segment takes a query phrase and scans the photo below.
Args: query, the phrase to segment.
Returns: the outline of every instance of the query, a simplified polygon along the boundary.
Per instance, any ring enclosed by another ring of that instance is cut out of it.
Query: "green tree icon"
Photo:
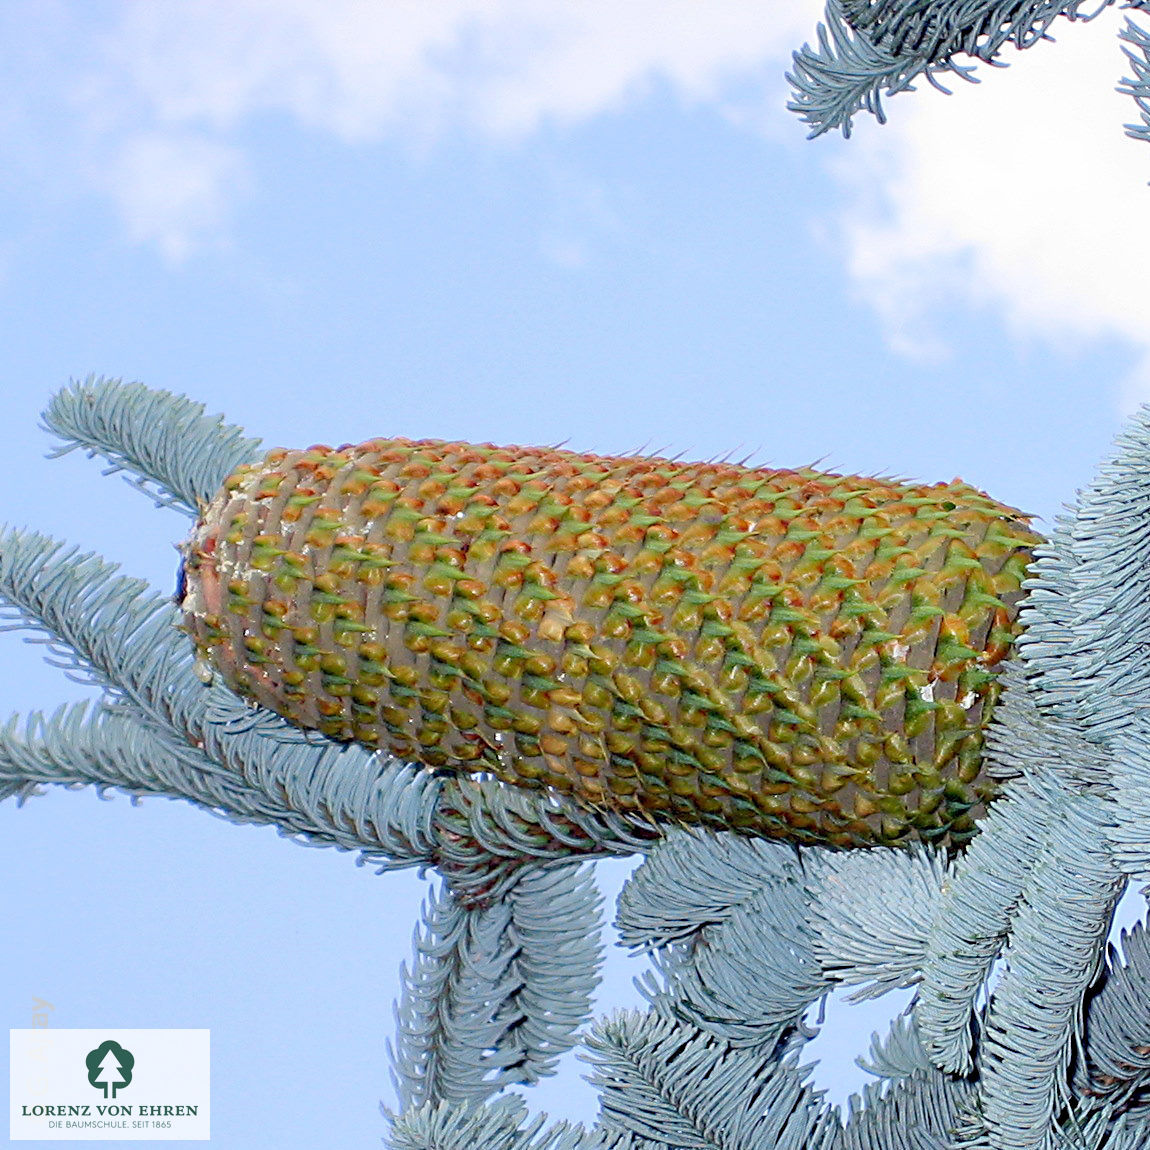
[[[113,1040],[107,1040],[87,1054],[85,1061],[88,1069],[88,1080],[91,1086],[103,1088],[105,1098],[111,1097],[115,1098],[119,1088],[129,1085],[132,1080],[132,1071],[134,1064],[134,1055]]]

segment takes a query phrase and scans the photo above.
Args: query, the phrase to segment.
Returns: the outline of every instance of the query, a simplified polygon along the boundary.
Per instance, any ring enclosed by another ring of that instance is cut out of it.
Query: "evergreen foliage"
[[[913,90],[913,82],[920,77],[942,92],[949,92],[938,77],[949,75],[975,83],[977,62],[1005,67],[1000,55],[1008,44],[1024,50],[1052,37],[1049,30],[1058,20],[1086,22],[1100,15],[1115,0],[1098,0],[1097,6],[1084,11],[1084,0],[827,0],[824,21],[817,28],[817,49],[807,44],[794,53],[793,70],[788,76],[794,95],[788,107],[810,125],[812,138],[838,128],[849,138],[854,115],[863,110],[885,123],[882,97]],[[1120,90],[1135,97],[1145,124],[1127,129],[1135,138],[1149,138],[1147,36],[1130,20],[1120,37],[1133,48],[1125,49],[1136,76],[1123,81]],[[1139,2],[1125,7],[1144,7]]]
[[[1084,1020],[1085,1058],[1079,1061],[1075,1073],[1075,1090],[1105,1101],[1115,1099],[1119,1105],[1129,1104],[1132,1111],[1150,1118],[1147,1091],[1150,1086],[1150,998],[1146,991],[1150,977],[1150,938],[1144,925],[1139,923],[1129,932],[1123,932],[1119,945],[1108,947],[1107,976],[1098,992],[1089,998]]]
[[[1133,20],[1127,19],[1124,29],[1118,34],[1124,43],[1123,49],[1134,73],[1134,78],[1123,78],[1118,87],[1119,91],[1134,98],[1142,123],[1126,125],[1127,134],[1138,140],[1150,140],[1150,38]]]
[[[714,1036],[660,1016],[658,1012],[623,1012],[599,1022],[585,1041],[593,1071],[590,1079],[601,1091],[601,1125],[610,1132],[631,1133],[645,1150],[651,1144],[693,1150],[766,1150],[829,1150],[840,1130],[836,1112],[821,1105],[821,1096],[806,1083],[807,1071],[798,1067],[792,1054],[773,1057],[735,1047]]]
[[[246,437],[240,429],[226,424],[221,416],[207,416],[203,405],[165,391],[147,388],[143,384],[114,382],[90,375],[84,382],[74,382],[54,395],[43,415],[44,428],[64,442],[51,454],[54,458],[80,448],[91,457],[103,457],[109,464],[104,473],[126,472],[125,478],[161,506],[172,506],[194,518],[236,466],[260,456],[260,440]]]
[[[726,1040],[732,1046],[772,1050],[788,1031],[800,1027],[805,1010],[831,988],[814,955],[812,932],[806,920],[806,893],[800,857],[789,846],[725,833],[707,835],[671,829],[632,876],[620,896],[617,926],[623,942],[654,954],[654,968],[641,983],[658,1014],[683,1019]]]
[[[861,1001],[918,983],[932,923],[937,918],[940,893],[953,869],[944,855],[919,849],[897,854],[822,853],[807,860],[809,917],[814,934],[813,955],[827,977],[844,986],[861,985],[847,1001]],[[860,901],[859,890],[869,888],[873,895]]]
[[[576,1033],[590,1015],[601,955],[598,893],[587,870],[566,864],[525,870],[504,898],[487,906],[464,906],[446,889],[424,904],[423,929],[416,934],[413,968],[401,972],[404,992],[397,1010],[398,1036],[392,1054],[397,1090],[405,1110],[436,1100],[482,1101],[511,1084],[530,1084],[554,1072],[556,1059],[576,1042]]]

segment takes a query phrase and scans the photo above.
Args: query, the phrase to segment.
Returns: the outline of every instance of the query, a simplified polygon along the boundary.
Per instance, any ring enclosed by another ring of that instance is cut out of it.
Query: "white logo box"
[[[209,1029],[70,1029],[10,1029],[10,1140],[208,1140],[210,1136],[210,1100]],[[108,1043],[114,1043],[89,1068],[87,1057]]]

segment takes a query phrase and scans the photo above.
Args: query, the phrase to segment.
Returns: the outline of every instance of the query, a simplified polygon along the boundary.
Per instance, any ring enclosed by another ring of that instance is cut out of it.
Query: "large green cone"
[[[588,804],[798,841],[844,845],[966,841],[996,788],[983,769],[982,739],[997,692],[994,668],[1010,652],[1029,549],[1039,540],[1025,517],[959,481],[931,486],[818,473],[431,441],[379,440],[353,447],[279,451],[236,472],[204,511],[187,551],[186,627],[203,656],[236,690],[299,725],[439,768],[492,773],[512,785],[556,788]]]

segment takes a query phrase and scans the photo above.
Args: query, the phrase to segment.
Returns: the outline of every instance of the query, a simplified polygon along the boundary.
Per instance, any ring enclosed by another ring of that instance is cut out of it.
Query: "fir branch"
[[[0,729],[0,794],[27,797],[40,793],[45,785],[59,785],[73,789],[93,785],[100,793],[112,787],[138,798],[147,795],[177,796],[240,819],[249,813],[255,822],[267,806],[267,798],[190,746],[176,750],[158,737],[154,730],[136,723],[123,712],[113,712],[85,701],[62,706],[49,716],[35,711],[23,719],[13,715]]]
[[[1150,817],[1150,716],[1137,715],[1132,728],[1115,738],[1111,744],[1113,756],[1110,772],[1115,826],[1110,833],[1110,846],[1118,863],[1127,874],[1140,875],[1150,869],[1150,844],[1146,832]]]
[[[511,910],[506,902],[487,908],[465,909],[445,890],[429,897],[422,910],[423,929],[414,936],[415,956],[411,970],[401,966],[402,996],[396,1008],[396,1042],[389,1046],[393,1080],[403,1111],[428,1103],[465,1101],[477,1104],[515,1079],[503,1076],[503,1064],[485,1053],[494,1048],[507,1027],[497,1011],[507,993],[508,972],[512,955],[507,936]]]
[[[301,844],[359,852],[357,862],[388,870],[430,861],[429,850],[413,844],[410,810],[430,780],[398,761],[382,759],[367,775],[374,784],[371,800],[363,802],[359,820],[333,813],[328,803],[302,804],[283,789],[255,786],[232,766],[133,718],[127,710],[111,710],[85,702],[63,706],[50,716],[35,712],[23,719],[13,715],[0,730],[0,798],[16,795],[20,802],[41,792],[46,784],[75,789],[93,785],[101,794],[112,787],[137,799],[148,795],[184,800],[239,825],[269,825]],[[325,777],[325,763],[301,775]],[[339,750],[328,747],[327,758]]]
[[[863,110],[873,115],[880,124],[886,121],[881,95],[914,90],[913,81],[920,76],[942,91],[948,91],[934,78],[937,72],[950,71],[961,78],[977,82],[970,74],[973,68],[949,62],[935,63],[922,55],[894,53],[850,27],[841,0],[827,0],[825,22],[817,26],[818,48],[813,50],[808,43],[793,54],[793,70],[785,75],[795,94],[787,107],[812,127],[807,138],[813,138],[837,128],[849,139],[854,115]]]
[[[1098,1133],[1092,1145],[1087,1144],[1083,1150],[1144,1150],[1150,1140],[1150,1118],[1145,1113],[1137,1116],[1124,1114],[1114,1118],[1104,1113],[1099,1115],[1094,1125]]]
[[[1112,457],[1083,491],[1046,545],[1038,548],[1020,615],[1024,628],[1018,643],[1039,708],[1077,726],[1088,738],[1103,744],[1136,727],[1141,714],[1150,706],[1150,676],[1146,652],[1150,647],[1150,409],[1142,408],[1118,437]]]
[[[629,813],[585,810],[569,798],[553,791],[526,791],[489,778],[476,779],[461,775],[442,779],[442,791],[436,809],[437,865],[454,893],[466,905],[490,905],[514,886],[525,866],[564,858],[629,855],[643,850],[661,837],[665,829]]]
[[[49,455],[56,458],[78,448],[109,461],[105,474],[125,471],[129,483],[149,496],[159,506],[173,506],[194,518],[238,465],[259,458],[260,440],[246,437],[241,428],[225,423],[222,416],[205,416],[205,407],[184,397],[136,383],[91,376],[55,393],[43,415],[44,428],[65,442]]]
[[[1150,1125],[1143,1116],[1128,1114],[1116,1114],[1107,1106],[1092,1112],[1088,1110],[1084,1115],[1072,1108],[1060,1124],[1053,1131],[1051,1144],[1058,1150],[1145,1150],[1150,1132]],[[967,1150],[965,1142],[961,1150]]]
[[[920,1040],[912,1017],[906,1012],[895,1019],[885,1037],[873,1036],[868,1057],[856,1058],[857,1065],[885,1081],[868,1085],[861,1094],[852,1095],[847,1104],[847,1118],[835,1150],[956,1150],[960,1129],[968,1128],[976,1086],[969,1080],[945,1075],[934,1066]]]
[[[601,1092],[601,1128],[609,1132],[625,1132],[683,1150],[829,1150],[839,1130],[837,1115],[806,1082],[807,1070],[796,1068],[790,1058],[773,1058],[738,1049],[683,1022],[666,1019],[654,1013],[621,1012],[598,1023],[586,1041],[593,1072],[588,1078]]]
[[[543,873],[525,873],[511,895],[493,906],[465,908],[446,889],[424,904],[424,928],[415,938],[416,957],[410,971],[402,970],[403,994],[397,1009],[397,1039],[392,1052],[393,1076],[403,1109],[441,1101],[478,1103],[511,1084],[530,1084],[553,1072],[557,1058],[574,1044],[576,1030],[589,1017],[600,958],[598,896],[589,874],[569,865]]]
[[[966,1074],[972,1069],[970,1050],[975,1001],[985,985],[995,958],[1003,946],[1026,876],[1049,827],[1050,812],[1041,806],[1027,779],[1014,780],[984,818],[981,831],[956,863],[953,879],[939,896],[937,914],[929,932],[915,1014],[922,1040],[936,1063],[948,1072]]]
[[[1024,50],[1048,37],[1049,26],[1061,16],[1070,21],[1091,21],[1115,0],[1102,0],[1097,9],[1085,16],[1081,11],[1083,0],[843,0],[846,20],[875,44],[884,46],[897,55],[911,53],[930,60],[948,60],[959,52],[990,62],[1008,42]]]
[[[1099,989],[1088,1000],[1083,1026],[1085,1055],[1075,1068],[1074,1086],[1078,1095],[1091,1100],[1094,1105],[1107,1105],[1120,1112],[1133,1099],[1150,1091],[1150,999],[1146,993],[1150,983],[1150,936],[1144,924],[1138,922],[1130,932],[1123,931],[1118,947],[1108,946],[1106,973]]]
[[[602,941],[602,898],[595,883],[593,867],[568,864],[563,866],[535,867],[525,873],[509,894],[512,932],[518,944],[517,968],[522,981],[516,1000],[523,1019],[515,1039],[524,1055],[522,1083],[532,1083],[555,1073],[558,1059],[576,1044],[578,1030],[590,1019],[604,953]]]
[[[936,1070],[920,1038],[912,1014],[907,1011],[895,1018],[885,1036],[873,1035],[868,1055],[856,1058],[856,1065],[879,1078],[894,1080],[930,1074]]]
[[[732,1046],[771,1050],[790,1029],[800,1025],[807,1008],[830,989],[821,978],[801,915],[801,903],[796,895],[785,912],[780,912],[778,897],[772,892],[739,909],[723,924],[703,930],[690,944],[674,943],[653,955],[654,969],[636,985],[660,1013],[682,1019],[729,1042]]]
[[[1131,46],[1122,48],[1134,73],[1134,78],[1123,77],[1116,91],[1134,98],[1142,123],[1124,125],[1127,135],[1135,139],[1145,141],[1150,140],[1150,36],[1131,19],[1127,18],[1125,26],[1119,33],[1119,39]]]
[[[34,632],[31,641],[48,644],[48,661],[63,668],[74,678],[100,686],[160,726],[185,726],[175,715],[193,687],[203,688],[195,676],[187,652],[177,660],[171,641],[177,621],[174,605],[155,594],[144,581],[119,575],[119,568],[92,553],[84,553],[37,533],[0,528],[0,599],[5,605],[0,616],[9,620],[4,629],[26,629]]]
[[[936,917],[941,890],[949,872],[945,856],[921,847],[898,853],[873,851],[811,854],[807,862],[810,915],[815,955],[827,976],[846,985],[865,984],[847,999],[856,1002],[882,995],[889,990],[906,987],[919,981],[932,920]]]
[[[1041,851],[1026,880],[1004,958],[1003,972],[988,1011],[980,1062],[980,1111],[996,1147],[1009,1150],[1055,1145],[1050,1124],[1068,1102],[1065,1083],[1073,1046],[1081,1036],[1081,1007],[1084,994],[1097,974],[1111,917],[1126,884],[1112,863],[1106,835],[1111,819],[1108,800],[1094,794],[1071,794],[1059,787],[1056,776],[1037,779],[1055,816]]]
[[[1090,649],[1092,635],[1083,635],[1079,619],[1081,613],[1082,559],[1076,552],[1074,539],[1076,507],[1071,507],[1068,514],[1056,516],[1054,529],[1046,543],[1036,546],[1024,586],[1028,594],[1020,606],[1019,615],[1023,625],[1016,646],[1037,706],[1044,712],[1069,722],[1076,720],[1080,685],[1075,680],[1082,670],[1078,656]],[[1087,662],[1097,664],[1100,660],[1092,655]]]
[[[794,70],[786,76],[796,95],[787,107],[812,126],[811,138],[838,127],[849,138],[853,116],[860,111],[870,112],[881,123],[886,122],[881,95],[913,90],[912,83],[920,75],[941,92],[949,93],[936,77],[944,72],[975,83],[974,65],[958,63],[959,54],[997,66],[1004,66],[997,57],[1008,42],[1025,49],[1048,37],[1048,28],[1059,16],[1071,21],[1092,20],[1115,0],[1101,0],[1094,12],[1082,13],[1082,0],[827,0],[824,23],[819,23],[817,51],[806,44],[794,56]]]
[[[648,949],[687,939],[703,928],[728,921],[739,907],[752,902],[768,884],[801,881],[801,870],[794,847],[741,834],[707,832],[697,829],[673,828],[649,854],[644,863],[630,876],[619,898],[616,926],[624,946]]]
[[[425,1103],[397,1115],[385,1111],[391,1125],[389,1137],[385,1140],[388,1150],[641,1150],[628,1138],[610,1139],[565,1121],[547,1127],[545,1114],[529,1120],[523,1099],[512,1095],[483,1106],[460,1102]]]
[[[945,1075],[936,1070],[930,1070],[887,1084],[873,1084],[866,1087],[862,1095],[853,1095],[849,1101],[846,1123],[833,1150],[954,1150],[957,1131],[973,1098],[974,1088],[970,1082]]]
[[[812,937],[806,921],[806,893],[798,854],[790,847],[734,835],[672,830],[628,881],[620,897],[617,924],[623,943],[655,951],[655,969],[639,985],[659,1012],[685,1020],[737,1046],[772,1048],[785,1031],[796,1025],[810,1004],[829,990],[812,950]]]

